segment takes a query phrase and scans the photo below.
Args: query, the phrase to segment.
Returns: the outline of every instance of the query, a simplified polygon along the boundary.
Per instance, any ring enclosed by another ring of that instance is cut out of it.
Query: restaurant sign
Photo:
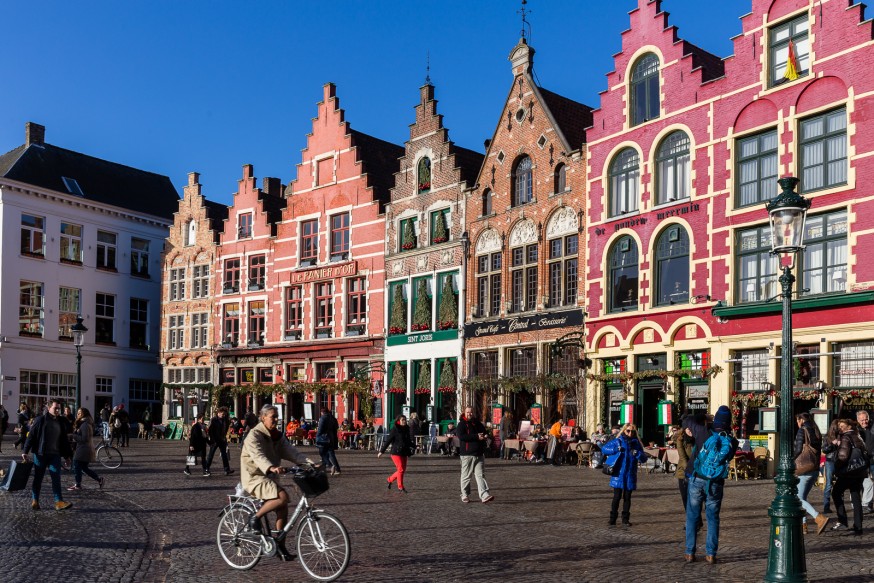
[[[454,340],[458,338],[458,329],[454,328],[447,330],[432,331],[409,334],[390,335],[387,339],[387,345],[390,346],[416,344],[427,342],[447,340]]]
[[[290,278],[291,283],[306,283],[321,280],[345,277],[356,275],[358,273],[356,260],[339,265],[315,268],[292,272]]]
[[[582,310],[578,308],[565,311],[512,318],[506,318],[483,322],[475,322],[465,325],[464,332],[466,338],[548,329],[552,328],[574,326],[580,326],[583,322]]]

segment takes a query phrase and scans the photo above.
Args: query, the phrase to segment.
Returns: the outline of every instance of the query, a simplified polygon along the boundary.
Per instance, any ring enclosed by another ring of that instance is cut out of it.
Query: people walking
[[[460,444],[459,454],[461,462],[461,473],[460,482],[462,502],[466,503],[470,502],[470,484],[472,475],[476,479],[479,496],[482,503],[491,503],[495,497],[490,493],[488,484],[484,476],[484,451],[487,438],[486,430],[481,421],[475,418],[472,407],[466,407],[455,432]]]
[[[195,417],[194,423],[191,426],[189,433],[189,441],[188,456],[195,456],[195,461],[200,458],[204,478],[211,474],[208,469],[206,447],[208,443],[206,432],[203,422],[204,417],[203,413],[198,413]],[[190,466],[186,464],[184,474],[190,476],[191,472]]]
[[[341,469],[337,460],[335,452],[338,447],[338,436],[339,426],[337,421],[333,414],[325,407],[321,407],[315,440],[317,446],[322,460],[322,465],[326,468],[331,467],[331,475],[339,474]]]
[[[837,522],[831,530],[842,530],[848,528],[848,519],[844,502],[844,493],[849,490],[853,506],[854,520],[852,531],[856,535],[862,535],[862,510],[861,495],[863,480],[867,476],[870,464],[865,446],[859,434],[857,421],[849,419],[841,419],[837,422],[840,433],[839,439],[832,442],[838,447],[835,457],[835,470],[836,478],[832,491],[832,496],[837,516]]]
[[[73,425],[72,439],[76,445],[73,455],[73,470],[75,482],[72,486],[68,487],[68,491],[81,490],[82,477],[83,473],[96,481],[102,490],[106,479],[98,475],[94,470],[90,469],[89,464],[95,460],[95,451],[93,446],[94,422],[89,410],[83,407],[78,409]]]
[[[140,419],[143,425],[143,430],[146,441],[152,438],[153,423],[151,413],[150,407],[147,405],[143,410]]]
[[[833,419],[830,424],[828,431],[822,443],[822,451],[825,456],[825,461],[823,465],[824,488],[823,495],[823,514],[828,514],[832,512],[830,505],[834,479],[835,469],[835,457],[838,447],[835,443],[840,443],[840,429],[838,426],[839,419]]]
[[[678,485],[684,510],[684,513],[687,507],[688,481],[687,471],[689,468],[689,462],[692,457],[694,448],[694,439],[691,427],[694,419],[688,415],[682,418],[681,427],[674,438],[679,460],[676,469],[675,476],[678,480]]]
[[[129,447],[130,417],[123,403],[118,405],[118,410],[116,413],[116,419],[119,421],[120,425],[118,429],[119,435],[119,447]]]
[[[869,457],[870,464],[868,477],[863,480],[862,505],[865,513],[874,513],[874,428],[870,424],[870,416],[868,411],[864,410],[860,410],[855,414],[860,427],[860,436],[865,444]]]
[[[414,443],[411,437],[406,417],[404,415],[400,415],[396,418],[389,435],[383,442],[377,457],[381,457],[386,450],[391,446],[391,458],[395,466],[396,470],[388,479],[388,489],[391,489],[392,483],[396,481],[398,490],[405,493],[407,492],[404,485],[403,479],[406,471],[408,458],[414,451]]]
[[[32,501],[31,506],[33,510],[40,510],[39,500],[42,482],[47,469],[49,471],[56,510],[60,511],[70,508],[72,504],[63,500],[61,488],[61,459],[71,459],[73,454],[67,434],[63,430],[63,425],[60,420],[61,404],[59,400],[54,398],[49,401],[47,411],[43,414],[36,418],[24,444],[22,456],[23,461],[29,462],[28,453],[33,451],[34,474],[32,484]]]
[[[514,434],[512,413],[508,410],[505,410],[501,419],[499,427],[499,435],[501,446],[500,457],[503,458],[508,455],[505,446],[506,439],[512,438]]]
[[[638,465],[646,460],[647,456],[638,437],[635,424],[628,423],[621,428],[618,437],[605,443],[602,447],[606,465],[612,468],[610,485],[613,490],[613,497],[608,525],[615,525],[619,514],[619,504],[622,500],[622,524],[630,527],[631,493],[636,489]]]
[[[725,479],[728,475],[729,463],[736,453],[738,441],[729,434],[732,423],[731,413],[727,406],[721,406],[715,414],[710,435],[700,447],[696,446],[691,460],[691,475],[687,466],[689,481],[687,499],[685,535],[685,562],[692,562],[696,560],[697,535],[700,529],[702,505],[705,509],[707,522],[706,553],[706,561],[711,564],[716,562],[717,558],[721,506],[723,497]]]
[[[3,436],[7,430],[8,426],[8,420],[9,418],[8,413],[5,408],[1,403],[0,405],[0,453],[2,453],[2,440]]]
[[[17,419],[18,438],[13,445],[14,449],[16,449],[25,443],[27,436],[30,417],[29,410],[25,403],[21,403],[18,410]]]
[[[797,490],[798,496],[804,509],[816,522],[816,533],[821,534],[829,521],[825,515],[821,514],[808,502],[807,498],[819,475],[819,463],[822,447],[822,437],[820,432],[809,413],[801,413],[795,416],[798,429],[795,439],[793,455],[796,459],[796,474],[799,479]],[[805,456],[809,456],[811,461],[815,460],[815,466],[804,472],[798,472],[805,468],[797,464],[806,462]],[[805,516],[803,526],[804,532],[807,533],[807,517]],[[810,448],[805,451],[805,445]]]
[[[216,412],[216,416],[211,419],[208,430],[208,439],[210,446],[209,452],[205,463],[204,476],[209,476],[211,466],[216,450],[220,451],[222,461],[225,474],[229,475],[233,473],[229,463],[227,435],[229,427],[228,412],[227,407],[219,407]]]

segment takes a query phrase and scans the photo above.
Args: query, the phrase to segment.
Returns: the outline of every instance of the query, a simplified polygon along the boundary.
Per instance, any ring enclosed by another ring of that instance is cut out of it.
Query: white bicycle
[[[277,554],[277,542],[283,542],[292,529],[296,529],[295,544],[298,559],[309,576],[320,581],[334,581],[343,574],[349,563],[351,555],[351,544],[347,530],[339,519],[324,511],[310,505],[308,498],[318,496],[329,489],[326,473],[310,468],[288,468],[285,472],[291,474],[303,493],[293,513],[281,531],[271,530],[263,525],[260,533],[248,527],[249,518],[259,509],[263,501],[247,495],[228,495],[229,504],[221,510],[217,533],[217,543],[221,556],[230,567],[241,570],[252,569],[263,556],[272,557]]]

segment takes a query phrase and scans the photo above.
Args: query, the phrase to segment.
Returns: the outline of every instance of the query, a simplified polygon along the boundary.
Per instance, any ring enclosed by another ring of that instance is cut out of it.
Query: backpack
[[[705,442],[700,450],[695,457],[693,469],[693,474],[698,477],[705,479],[722,479],[728,476],[729,463],[734,453],[734,448],[732,448],[731,454],[724,459],[720,459],[721,455],[720,448],[724,440],[734,440],[724,433],[713,433]]]

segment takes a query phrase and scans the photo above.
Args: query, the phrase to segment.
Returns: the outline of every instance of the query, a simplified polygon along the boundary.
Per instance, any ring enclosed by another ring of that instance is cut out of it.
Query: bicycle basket
[[[314,497],[322,494],[330,489],[327,475],[323,472],[314,472],[295,475],[294,478],[295,482],[302,491],[308,497]]]

